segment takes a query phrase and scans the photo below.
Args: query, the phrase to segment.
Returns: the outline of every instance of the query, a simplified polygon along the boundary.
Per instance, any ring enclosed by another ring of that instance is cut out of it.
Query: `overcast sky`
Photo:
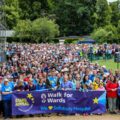
[[[110,2],[116,1],[118,0],[107,0]]]

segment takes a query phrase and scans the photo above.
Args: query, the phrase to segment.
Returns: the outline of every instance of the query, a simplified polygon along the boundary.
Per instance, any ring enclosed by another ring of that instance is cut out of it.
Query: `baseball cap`
[[[9,81],[6,77],[4,80],[4,81],[8,82]]]

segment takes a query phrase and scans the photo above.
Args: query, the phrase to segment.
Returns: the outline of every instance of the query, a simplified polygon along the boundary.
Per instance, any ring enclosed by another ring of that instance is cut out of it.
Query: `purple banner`
[[[22,115],[33,114],[52,113],[65,113],[69,114],[76,113],[91,113],[96,114],[100,113],[101,114],[106,112],[106,92],[104,91],[90,91],[86,92],[72,91],[36,91],[32,92],[18,92],[13,94],[12,97],[12,114],[15,115]]]

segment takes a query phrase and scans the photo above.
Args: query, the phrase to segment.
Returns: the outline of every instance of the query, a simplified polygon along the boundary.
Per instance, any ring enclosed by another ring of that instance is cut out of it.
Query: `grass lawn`
[[[115,70],[117,70],[117,63],[115,63],[113,59],[109,60],[97,60],[93,62],[96,62],[101,66],[105,65],[107,69],[111,69],[114,73]],[[120,69],[120,62],[119,64],[119,71]]]

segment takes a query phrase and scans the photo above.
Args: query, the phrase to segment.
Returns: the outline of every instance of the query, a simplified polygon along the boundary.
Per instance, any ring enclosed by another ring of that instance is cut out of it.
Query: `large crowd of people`
[[[92,63],[87,59],[87,55],[93,53],[97,55],[102,56],[107,53],[113,55],[120,50],[120,45],[92,45],[93,49],[91,50],[89,45],[76,45],[71,44],[67,45],[51,44],[8,44],[6,51],[6,62],[0,63],[0,114],[4,115],[5,119],[11,117],[11,96],[13,92],[18,91],[23,91],[46,90],[70,90],[83,91],[81,92],[92,90],[106,90],[107,92],[108,109],[111,114],[116,114],[120,109],[120,99],[118,96],[117,91],[120,86],[120,70],[116,70],[115,73],[111,70],[108,70],[105,65],[101,66],[97,63]]]

